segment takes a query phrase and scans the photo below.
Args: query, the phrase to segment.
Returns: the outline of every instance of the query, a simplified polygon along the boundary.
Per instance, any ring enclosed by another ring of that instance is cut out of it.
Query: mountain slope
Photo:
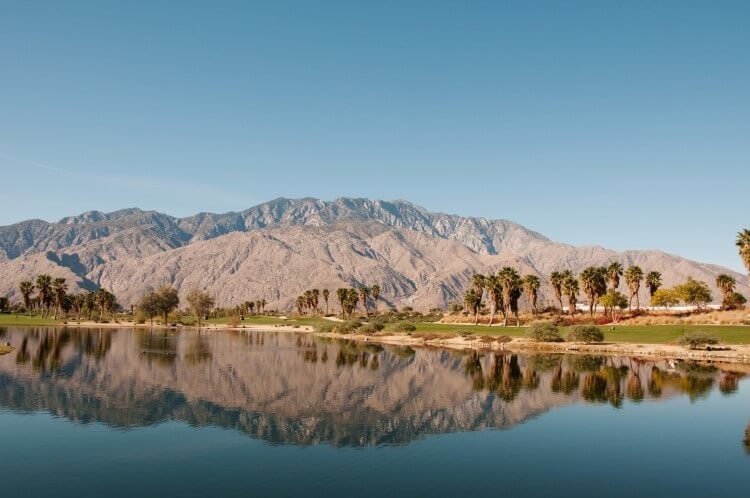
[[[602,265],[616,259],[625,265],[638,264],[646,271],[659,270],[664,276],[664,285],[674,285],[689,276],[708,282],[718,299],[719,294],[713,285],[716,275],[725,271],[737,277],[739,292],[750,294],[746,278],[719,266],[698,263],[658,251],[629,251],[621,253],[597,247],[576,247],[552,241],[515,223],[432,213],[404,201],[388,202],[346,198],[328,202],[311,199],[278,199],[239,213],[197,215],[180,219],[158,213],[129,209],[106,214],[94,211],[49,224],[35,220],[0,228],[0,294],[17,299],[18,282],[42,272],[67,278],[72,291],[103,286],[113,290],[123,305],[132,305],[148,286],[176,285],[183,295],[191,288],[208,289],[222,306],[264,297],[271,307],[289,308],[300,291],[313,287],[334,289],[341,286],[380,283],[385,305],[409,305],[421,309],[442,307],[461,298],[474,272],[492,272],[507,264],[522,272],[540,275],[544,281],[551,271],[564,268],[577,272],[590,265]],[[551,298],[546,284],[542,290],[542,302]],[[648,302],[645,288],[641,294],[641,302]]]

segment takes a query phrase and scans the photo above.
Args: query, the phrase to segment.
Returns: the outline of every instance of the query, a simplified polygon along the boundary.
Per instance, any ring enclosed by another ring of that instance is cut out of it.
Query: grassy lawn
[[[31,326],[54,325],[62,324],[62,320],[55,320],[51,318],[45,318],[43,319],[38,316],[33,316],[5,313],[0,313],[0,326]]]

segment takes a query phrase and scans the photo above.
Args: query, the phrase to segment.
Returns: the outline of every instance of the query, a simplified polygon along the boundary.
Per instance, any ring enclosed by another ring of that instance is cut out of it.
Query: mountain
[[[0,294],[17,299],[18,282],[41,272],[66,277],[72,290],[105,287],[114,291],[122,305],[133,304],[146,288],[167,284],[177,286],[183,295],[192,287],[210,290],[222,306],[264,297],[271,307],[288,308],[303,289],[378,283],[383,290],[383,303],[390,305],[410,305],[421,310],[441,306],[460,299],[474,272],[492,272],[507,264],[545,279],[552,270],[567,269],[577,272],[590,265],[602,265],[612,260],[662,272],[665,286],[681,282],[688,276],[707,282],[718,299],[714,281],[718,273],[730,273],[738,280],[738,291],[750,296],[747,278],[720,266],[695,262],[658,251],[634,251],[618,252],[594,246],[578,247],[552,241],[542,235],[513,222],[434,213],[408,202],[342,198],[332,201],[280,198],[243,211],[222,214],[204,213],[180,219],[156,212],[128,209],[107,213],[92,211],[51,223],[35,219],[0,228]],[[542,288],[542,300],[550,299],[549,289]],[[645,288],[640,298],[647,303]]]

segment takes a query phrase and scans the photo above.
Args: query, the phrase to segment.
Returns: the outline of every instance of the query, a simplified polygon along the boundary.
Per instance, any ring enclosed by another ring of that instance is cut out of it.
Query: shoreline
[[[457,350],[498,351],[526,353],[567,354],[641,357],[651,359],[697,360],[719,361],[750,364],[750,345],[722,345],[709,349],[690,350],[682,346],[668,344],[624,343],[595,343],[589,344],[573,342],[553,343],[537,343],[524,338],[515,338],[505,341],[489,337],[457,337],[435,338],[415,337],[404,335],[374,335],[326,333],[314,333],[320,337],[402,346],[430,347]]]
[[[526,353],[568,354],[622,356],[633,356],[652,359],[696,360],[729,362],[750,364],[750,345],[721,345],[712,348],[691,350],[674,344],[606,342],[588,344],[575,342],[541,343],[531,341],[526,338],[476,335],[466,336],[447,335],[441,338],[438,334],[419,334],[415,335],[384,333],[370,335],[315,332],[314,327],[307,325],[250,324],[233,327],[227,324],[212,324],[200,328],[186,325],[173,326],[138,324],[132,322],[110,323],[82,322],[48,325],[36,325],[20,324],[15,326],[24,327],[100,328],[106,329],[129,328],[135,330],[155,330],[174,331],[187,330],[239,332],[243,331],[262,332],[286,332],[311,334],[322,338],[346,340],[387,345],[437,348],[457,350],[499,351]],[[12,347],[3,354],[13,351]]]

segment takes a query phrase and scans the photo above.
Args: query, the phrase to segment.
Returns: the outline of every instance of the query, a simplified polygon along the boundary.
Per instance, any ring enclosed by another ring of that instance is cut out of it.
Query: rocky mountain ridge
[[[695,262],[658,251],[613,251],[598,247],[577,247],[556,242],[513,222],[433,213],[408,202],[342,198],[332,201],[281,198],[235,213],[201,213],[184,219],[134,208],[107,213],[92,211],[51,223],[35,219],[0,228],[0,294],[16,298],[18,282],[42,272],[67,278],[72,290],[103,286],[113,290],[123,305],[133,304],[147,287],[176,285],[184,295],[192,287],[209,289],[223,306],[264,297],[272,307],[288,308],[303,289],[377,283],[383,288],[383,302],[388,305],[409,305],[419,308],[442,307],[460,298],[474,272],[490,273],[507,264],[545,279],[552,270],[567,269],[577,272],[589,265],[602,265],[614,259],[663,273],[665,286],[679,283],[688,276],[708,282],[718,299],[713,280],[721,272],[733,274],[738,280],[738,291],[750,294],[746,277],[719,266]],[[543,299],[549,299],[549,288],[542,288]],[[644,289],[641,301],[648,302]]]

